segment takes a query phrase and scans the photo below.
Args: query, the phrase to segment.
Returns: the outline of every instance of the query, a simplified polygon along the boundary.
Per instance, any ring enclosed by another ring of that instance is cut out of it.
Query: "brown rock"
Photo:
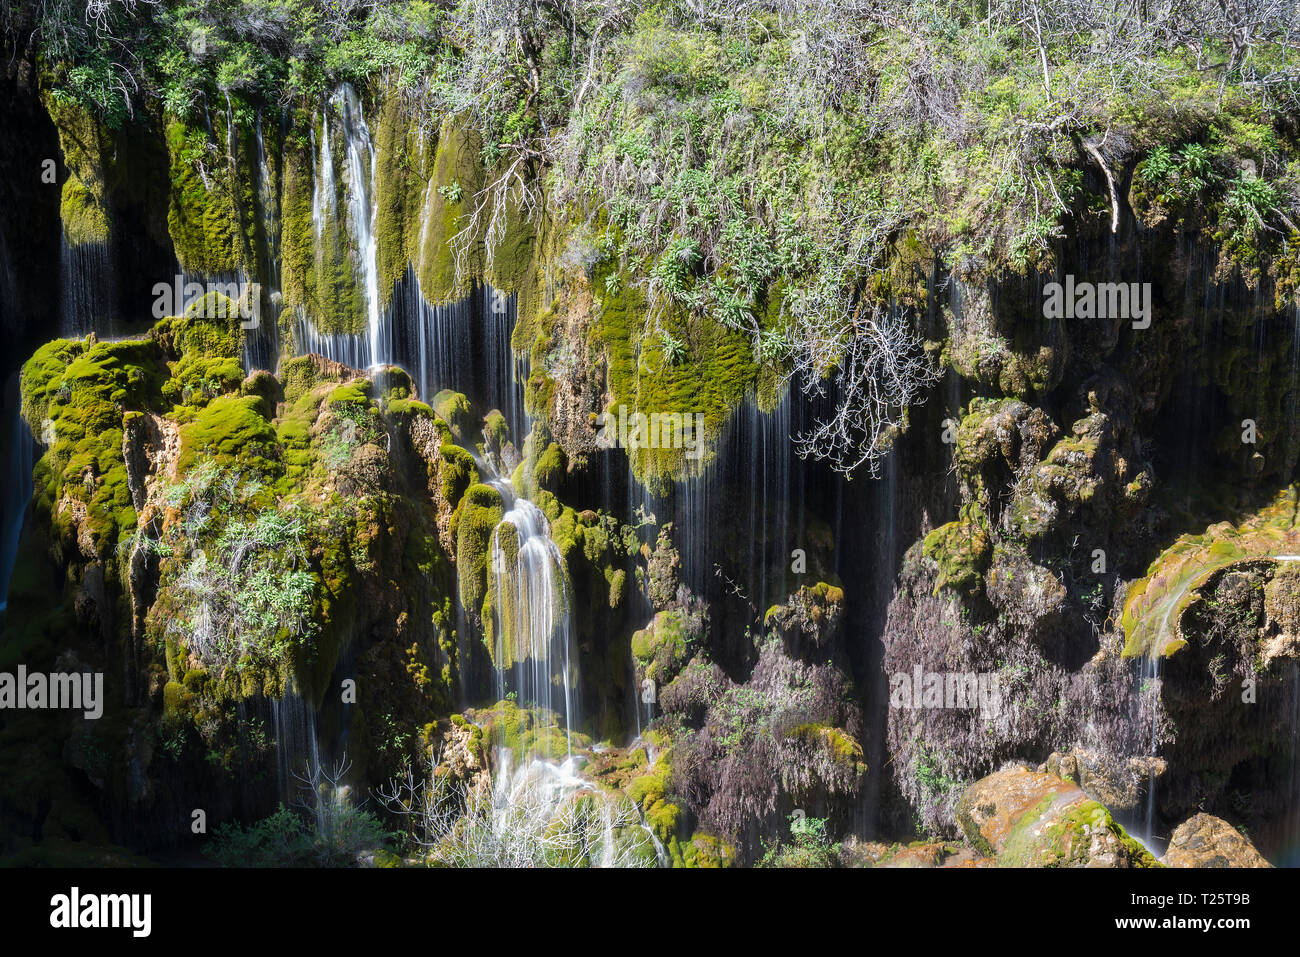
[[[1166,866],[1180,868],[1267,868],[1272,866],[1256,849],[1251,842],[1225,820],[1205,813],[1198,813],[1181,824],[1174,832],[1162,861]]]
[[[1088,797],[1080,787],[1055,775],[1019,766],[1006,768],[971,785],[961,797],[956,808],[956,818],[971,845],[982,854],[996,856],[999,866],[1119,867],[1154,867],[1157,861],[1120,827],[1103,805]]]

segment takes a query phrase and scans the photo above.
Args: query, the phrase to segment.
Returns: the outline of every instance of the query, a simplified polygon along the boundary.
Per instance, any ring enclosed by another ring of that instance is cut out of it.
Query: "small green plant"
[[[826,819],[807,816],[797,811],[788,816],[790,838],[788,842],[779,842],[771,847],[764,843],[764,854],[757,866],[762,867],[816,868],[834,867],[839,865],[842,849],[842,843],[830,841]]]
[[[665,330],[661,330],[659,334],[661,347],[665,360],[671,365],[679,365],[686,360],[686,350],[682,341]]]

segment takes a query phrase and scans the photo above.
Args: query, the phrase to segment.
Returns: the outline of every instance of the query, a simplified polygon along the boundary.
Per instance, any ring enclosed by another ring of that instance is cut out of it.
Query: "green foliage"
[[[786,842],[778,842],[772,846],[765,846],[764,854],[757,867],[806,868],[822,868],[839,866],[840,860],[841,844],[832,842],[828,834],[826,819],[805,816],[801,814],[790,814],[789,819],[790,840]]]
[[[309,562],[306,543],[320,517],[307,505],[279,502],[259,480],[225,469],[215,460],[202,461],[185,478],[166,487],[162,497],[180,518],[166,526],[157,544],[169,554],[160,583],[174,611],[167,626],[199,660],[213,666],[258,664],[282,667],[318,629],[314,614],[319,584]]]
[[[354,865],[358,852],[385,850],[393,838],[370,811],[345,805],[332,808],[326,822],[281,806],[267,817],[246,826],[233,822],[218,825],[202,852],[221,867],[337,867]]]

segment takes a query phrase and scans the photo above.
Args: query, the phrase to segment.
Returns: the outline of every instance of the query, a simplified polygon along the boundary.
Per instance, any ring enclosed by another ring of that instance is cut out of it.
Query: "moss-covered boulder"
[[[935,589],[950,588],[965,593],[973,593],[981,589],[983,572],[988,566],[992,551],[987,519],[974,503],[962,507],[960,518],[937,528],[926,536],[923,547],[925,557],[937,563],[939,568]]]
[[[1183,535],[1153,561],[1145,576],[1130,585],[1124,604],[1122,623],[1126,639],[1124,655],[1172,655],[1186,645],[1183,622],[1186,610],[1217,574],[1237,566],[1264,566],[1273,570],[1300,553],[1300,527],[1296,520],[1297,491],[1293,487],[1279,494],[1273,504],[1238,523],[1220,522],[1201,534]],[[1286,619],[1282,606],[1287,604],[1279,585],[1274,587],[1273,604]]]
[[[970,784],[958,802],[956,816],[966,838],[978,851],[996,857],[999,866],[1024,867],[1094,867],[1121,868],[1159,866],[1155,858],[1117,824],[1104,806],[1089,798],[1077,785],[1050,774],[1035,772],[1023,767],[1012,767]]]

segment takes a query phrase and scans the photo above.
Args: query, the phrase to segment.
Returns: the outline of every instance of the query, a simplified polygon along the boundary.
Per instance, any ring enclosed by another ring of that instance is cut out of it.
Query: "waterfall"
[[[510,343],[516,318],[517,304],[516,297],[484,283],[479,291],[482,298],[483,328],[482,348],[486,362],[486,389],[488,394],[494,397],[494,407],[501,411],[516,443],[520,446],[532,427],[524,408],[524,385],[528,377],[528,355],[515,356]]]
[[[359,337],[341,333],[320,333],[300,306],[295,312],[295,342],[299,353],[315,353],[351,368],[364,370],[370,366],[370,355],[367,341]]]
[[[271,172],[264,141],[261,109],[256,116],[255,133],[256,156],[258,167],[257,192],[261,228],[265,244],[265,300],[272,309],[269,316],[261,315],[262,296],[257,303],[259,321],[255,329],[249,331],[244,342],[243,366],[246,375],[257,369],[275,370],[279,349],[278,316],[281,302],[280,221],[280,200]]]
[[[312,216],[314,243],[319,259],[326,219],[333,209],[334,199],[334,175],[332,154],[330,148],[328,114],[323,112],[322,117],[320,141],[318,145],[314,128],[311,133],[311,140],[314,160],[313,183]]]
[[[628,857],[638,845],[653,850],[655,866],[670,866],[668,853],[649,827],[637,817],[616,814],[616,800],[600,792],[577,773],[576,759],[570,758],[558,763],[527,759],[516,764],[507,752],[499,757],[492,790],[491,828],[499,845],[509,849],[496,863],[533,866],[549,864],[548,853],[563,859],[570,855],[583,855],[590,867],[649,866],[649,858]],[[576,799],[589,795],[586,814],[594,807],[600,816],[595,823],[583,821],[584,813]],[[633,837],[616,834],[615,828],[636,827]]]
[[[616,822],[616,802],[598,791],[578,773],[584,758],[573,754],[573,730],[581,720],[576,687],[576,666],[570,622],[570,595],[562,557],[551,537],[544,513],[533,503],[514,494],[490,455],[479,461],[508,506],[490,541],[490,587],[493,609],[497,693],[500,701],[514,693],[520,707],[539,709],[538,719],[553,731],[562,712],[565,736],[565,755],[555,754],[547,742],[516,755],[499,740],[494,749],[492,828],[502,842],[516,847],[558,829],[560,833],[573,833],[578,797],[590,793],[599,814],[600,840],[591,848],[585,842],[596,829],[588,823],[575,826],[584,836],[577,841],[593,866],[613,866],[629,863],[624,853],[638,841],[653,848],[655,863],[666,867],[669,855],[638,813],[625,808]],[[633,825],[633,839],[616,833]]]
[[[528,499],[515,496],[509,482],[502,478],[491,459],[486,460],[493,482],[508,507],[490,540],[491,577],[490,584],[494,614],[494,656],[499,700],[514,691],[521,705],[544,709],[546,716],[563,714],[568,753],[572,753],[571,732],[579,717],[576,712],[574,686],[576,677],[570,622],[570,598],[562,556],[549,534],[549,526],[543,512]]]
[[[794,449],[790,438],[796,429],[794,401],[788,387],[772,410],[765,413],[751,396],[735,411],[722,436],[705,436],[716,454],[708,466],[692,465],[693,474],[667,482],[661,494],[636,479],[628,462],[628,512],[634,521],[639,510],[655,517],[658,526],[673,522],[672,541],[680,556],[682,580],[701,597],[707,594],[715,578],[713,564],[720,553],[733,554],[714,536],[734,521],[748,530],[744,546],[748,549],[740,583],[760,611],[785,599],[798,584],[790,575],[790,552],[803,537],[803,509],[798,509],[797,525],[791,525],[791,498],[802,491],[803,475],[793,464]]]
[[[345,143],[345,171],[344,182],[348,200],[348,219],[359,260],[358,264],[365,298],[369,351],[372,364],[387,360],[381,352],[380,303],[375,226],[377,210],[374,200],[376,193],[376,173],[375,150],[356,90],[349,84],[343,84],[330,100],[340,113]]]
[[[11,414],[4,440],[6,479],[0,504],[0,612],[6,608],[9,582],[16,561],[18,545],[26,509],[33,492],[33,479],[34,440],[26,423],[21,417],[20,406],[15,395],[11,404]]]
[[[322,110],[319,143],[313,142],[314,178],[312,213],[315,258],[318,270],[330,269],[342,257],[348,261],[361,298],[366,330],[362,368],[391,360],[382,327],[375,227],[377,212],[375,203],[377,167],[375,149],[359,98],[354,88],[346,82],[331,95]],[[335,123],[341,140],[342,171],[336,170],[332,142]],[[347,241],[345,246],[338,244],[337,228],[340,214]],[[342,208],[339,202],[340,188],[342,192]]]
[[[1156,763],[1158,744],[1159,699],[1160,679],[1160,658],[1156,655],[1143,655],[1139,662],[1139,715],[1144,719],[1149,717],[1150,725],[1149,735],[1142,729],[1148,745],[1148,779],[1146,793],[1145,824],[1145,835],[1142,842],[1152,853],[1158,856],[1158,842],[1155,835],[1156,787]],[[1149,715],[1142,712],[1149,711]]]
[[[109,247],[107,243],[84,243],[72,247],[64,237],[62,241],[60,269],[60,285],[61,335],[68,338],[77,338],[92,332],[103,337],[111,336],[114,331],[113,317],[116,311],[116,291]]]
[[[259,109],[256,120],[256,147],[258,166],[258,195],[268,262],[267,280],[273,296],[279,292],[281,280],[280,249],[280,204],[278,192],[272,178],[264,142],[262,114]]]
[[[271,700],[272,719],[277,749],[277,780],[282,798],[291,803],[299,798],[303,783],[301,779],[320,766],[320,756],[315,721],[315,707],[310,707],[292,684],[284,692],[281,698]]]

